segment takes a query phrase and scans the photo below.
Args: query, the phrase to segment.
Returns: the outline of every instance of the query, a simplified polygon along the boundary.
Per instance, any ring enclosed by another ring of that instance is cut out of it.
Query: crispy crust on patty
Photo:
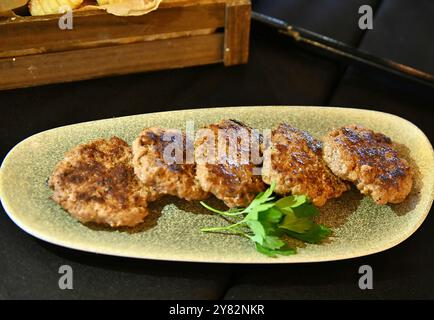
[[[254,144],[260,144],[259,139],[251,138],[252,129],[243,123],[233,120],[223,120],[218,123],[212,124],[206,127],[203,133],[207,132],[210,134],[197,135],[195,142],[195,155],[197,163],[196,177],[203,189],[210,192],[225,203],[229,207],[238,207],[247,206],[259,192],[263,191],[266,187],[261,178],[260,174],[254,172],[255,164],[251,163],[250,151]],[[221,143],[224,156],[218,154],[219,145]],[[231,147],[230,140],[234,142]]]
[[[324,137],[324,158],[330,168],[335,174],[343,179],[354,182],[359,190],[364,194],[371,195],[375,202],[379,204],[394,203],[399,203],[403,201],[411,191],[413,183],[413,173],[407,161],[400,156],[394,147],[391,139],[384,135],[357,125],[350,125],[332,131]]]
[[[166,194],[176,196],[188,200],[204,200],[210,195],[202,189],[195,177],[196,173],[196,168],[192,154],[192,163],[186,163],[186,137],[181,131],[173,129],[165,129],[158,127],[145,128],[133,143],[132,147],[133,153],[133,164],[135,172],[140,180],[148,187],[160,194]],[[179,150],[177,160],[175,149]]]
[[[131,150],[127,143],[116,137],[107,140],[101,139],[85,144],[79,145],[68,152],[63,160],[59,162],[49,180],[49,185],[54,191],[52,199],[59,204],[74,217],[83,223],[90,223],[104,224],[114,227],[126,226],[131,227],[141,223],[148,213],[147,206],[147,200],[155,200],[156,195],[143,187],[134,174],[133,168],[131,164],[132,157]]]
[[[322,146],[320,141],[312,137],[306,132],[297,129],[283,122],[275,129],[272,132],[270,145],[266,149],[264,153],[263,179],[267,184],[276,183],[275,193],[282,195],[293,194],[300,195],[304,194],[310,197],[313,203],[318,206],[324,205],[328,199],[339,197],[344,192],[348,190],[348,185],[332,174],[322,159]]]

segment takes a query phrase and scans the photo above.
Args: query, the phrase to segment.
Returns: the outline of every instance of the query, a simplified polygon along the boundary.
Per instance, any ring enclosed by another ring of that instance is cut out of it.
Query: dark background
[[[322,105],[358,107],[389,112],[410,120],[418,126],[434,141],[433,116],[434,90],[368,68],[347,66],[296,47],[288,40],[253,23],[251,42],[251,57],[248,65],[228,68],[218,65],[142,74],[0,92],[0,158],[4,158],[8,150],[21,140],[35,133],[55,127],[85,121],[150,112],[210,106],[259,105]],[[434,253],[432,249],[434,221],[431,213],[424,224],[410,239],[390,250],[372,256],[336,262],[309,264],[271,266],[251,265],[215,265],[148,261],[102,256],[74,251],[45,243],[28,235],[15,226],[0,208],[0,298],[128,298],[203,299],[214,298],[237,299],[269,299],[400,298],[407,299],[434,298]],[[254,2],[254,8],[258,11],[286,19],[291,23],[328,35],[379,55],[434,73],[434,2],[430,0],[346,0],[262,0]],[[371,4],[375,11],[374,30],[366,32],[358,28],[358,7],[363,4]],[[372,265],[374,272],[374,290],[361,291],[358,287],[358,267],[364,264]],[[72,265],[74,272],[74,290],[58,290],[58,267],[63,264]]]

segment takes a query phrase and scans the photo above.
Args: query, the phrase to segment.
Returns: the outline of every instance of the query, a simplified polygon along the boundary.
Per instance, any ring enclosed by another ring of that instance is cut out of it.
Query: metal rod
[[[252,12],[252,19],[269,26],[290,37],[296,41],[309,47],[314,48],[326,53],[348,61],[365,65],[391,73],[429,86],[434,87],[434,76],[428,73],[400,63],[390,60],[375,56],[367,52],[350,46],[342,42],[302,28],[293,26],[284,21],[265,15],[256,12]]]

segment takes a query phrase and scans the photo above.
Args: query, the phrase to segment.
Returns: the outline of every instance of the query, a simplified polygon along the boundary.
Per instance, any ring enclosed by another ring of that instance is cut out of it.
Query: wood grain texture
[[[0,89],[8,89],[61,82],[65,82],[102,77],[108,75],[116,75],[154,70],[175,68],[223,62],[223,46],[224,38],[223,34],[216,33],[208,35],[145,42],[115,46],[76,50],[38,55],[32,55],[15,58],[0,59]]]
[[[6,24],[0,25],[0,58],[70,50],[93,47],[147,41],[154,39],[159,35],[169,34],[173,37],[185,36],[186,31],[220,28],[224,26],[225,16],[224,5],[216,3],[198,6],[171,8],[155,11],[143,16],[133,17],[120,17],[108,14],[93,14],[89,16],[89,12],[77,14],[74,18],[74,29],[61,31],[57,25],[58,17],[24,23],[19,20]]]
[[[225,43],[224,62],[226,66],[228,66],[247,63],[249,54],[250,21],[251,9],[250,1],[234,0],[227,3],[226,10],[225,37]]]

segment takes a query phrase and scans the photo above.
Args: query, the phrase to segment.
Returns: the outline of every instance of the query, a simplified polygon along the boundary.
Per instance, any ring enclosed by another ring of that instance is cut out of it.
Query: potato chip
[[[112,14],[120,16],[136,16],[145,14],[149,12],[157,9],[162,0],[97,0],[99,6],[95,8],[103,9]]]
[[[0,12],[8,12],[14,9],[19,8],[25,6],[28,2],[30,0],[1,0],[0,3]]]
[[[42,15],[57,14],[65,12],[67,10],[75,9],[79,7],[83,2],[83,0],[30,0],[29,6],[30,12],[32,16],[38,16]]]

